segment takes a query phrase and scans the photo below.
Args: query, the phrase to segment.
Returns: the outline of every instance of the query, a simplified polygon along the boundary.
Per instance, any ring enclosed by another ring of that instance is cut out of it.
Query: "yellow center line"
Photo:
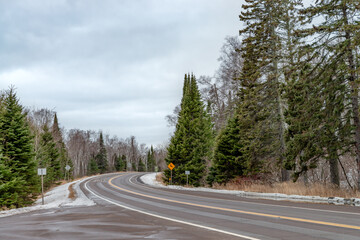
[[[329,222],[321,221],[291,217],[269,214],[253,212],[233,209],[225,208],[218,207],[205,205],[174,200],[158,197],[139,193],[119,187],[112,183],[112,180],[119,177],[120,176],[116,176],[110,179],[109,179],[108,183],[113,187],[126,192],[131,193],[136,195],[163,201],[182,204],[185,205],[194,206],[204,208],[233,212],[245,214],[265,217],[281,219],[294,221],[301,222],[318,224],[322,225],[338,227],[351,229],[360,230],[360,226],[351,225],[335,223]]]

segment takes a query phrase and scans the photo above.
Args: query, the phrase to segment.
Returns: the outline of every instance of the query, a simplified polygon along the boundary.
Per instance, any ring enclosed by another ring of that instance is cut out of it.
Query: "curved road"
[[[125,173],[123,174],[109,174],[90,179],[84,182],[81,187],[86,194],[100,205],[107,206],[115,206],[119,209],[126,209],[134,212],[142,220],[146,219],[150,221],[162,221],[161,224],[180,227],[185,235],[173,235],[174,239],[263,239],[347,239],[356,240],[360,239],[360,207],[296,203],[265,200],[246,199],[235,196],[214,193],[174,190],[153,187],[143,184],[140,179],[141,173]]]
[[[117,173],[97,176],[86,180],[80,184],[81,190],[98,204],[94,206],[63,206],[56,208],[46,209],[0,218],[0,240],[45,240],[52,239],[83,240],[148,239],[204,239],[208,240],[227,239],[284,239],[288,240],[299,239],[313,239],[360,240],[360,207],[340,206],[321,204],[311,204],[243,198],[233,195],[205,192],[175,190],[152,187],[142,183],[140,177],[144,173]]]

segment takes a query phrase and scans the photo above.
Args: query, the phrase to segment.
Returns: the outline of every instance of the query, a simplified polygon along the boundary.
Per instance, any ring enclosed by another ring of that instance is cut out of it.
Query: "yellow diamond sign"
[[[172,163],[171,162],[168,166],[169,169],[172,170],[174,170],[172,169],[176,166]]]

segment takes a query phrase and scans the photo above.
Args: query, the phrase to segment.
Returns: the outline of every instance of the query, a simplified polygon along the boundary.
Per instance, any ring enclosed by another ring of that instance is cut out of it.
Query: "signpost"
[[[42,176],[41,177],[42,194],[42,205],[44,205],[44,193],[43,180],[43,176],[46,175],[46,168],[38,168],[38,175]]]
[[[185,172],[187,179],[186,185],[188,185],[188,176],[190,175],[190,171],[188,171],[186,170]]]
[[[171,162],[168,166],[168,167],[171,171],[170,184],[172,184],[172,170],[174,169],[175,165],[172,163]]]
[[[68,165],[66,165],[65,170],[66,170],[65,175],[65,181],[66,179],[66,173],[69,172],[69,170],[72,168]],[[69,176],[70,174],[68,173],[68,182],[69,180]]]

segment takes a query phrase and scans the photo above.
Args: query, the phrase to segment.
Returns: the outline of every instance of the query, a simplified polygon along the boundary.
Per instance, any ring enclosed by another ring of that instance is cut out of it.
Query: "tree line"
[[[213,77],[202,76],[197,82],[194,75],[185,75],[182,103],[167,118],[176,128],[168,149],[167,163],[173,162],[176,166],[173,184],[184,184],[184,170],[190,170],[190,177],[192,185],[224,184],[237,177],[265,178],[274,181],[302,180],[306,183],[315,182],[329,183],[335,187],[345,186],[354,189],[360,189],[360,124],[359,115],[360,15],[360,1],[334,0],[318,0],[308,6],[297,0],[272,1],[268,0],[246,0],[239,17],[243,27],[239,32],[240,37],[227,37],[221,52],[220,67]],[[170,177],[170,170],[165,170],[165,181]],[[197,94],[201,93],[201,102]],[[196,81],[200,87],[195,87]]]
[[[105,135],[101,132],[85,131],[76,129],[66,130],[60,127],[56,112],[48,109],[31,109],[23,107],[20,103],[13,87],[0,93],[0,209],[21,207],[31,204],[37,197],[40,192],[40,180],[37,174],[37,168],[47,168],[47,173],[44,179],[44,188],[48,189],[62,180],[67,180],[89,175],[119,171],[159,171],[165,167],[164,159],[166,154],[166,148],[161,146],[147,148],[145,144],[138,144],[134,136],[124,140]],[[66,165],[70,166],[70,172],[65,169]]]

